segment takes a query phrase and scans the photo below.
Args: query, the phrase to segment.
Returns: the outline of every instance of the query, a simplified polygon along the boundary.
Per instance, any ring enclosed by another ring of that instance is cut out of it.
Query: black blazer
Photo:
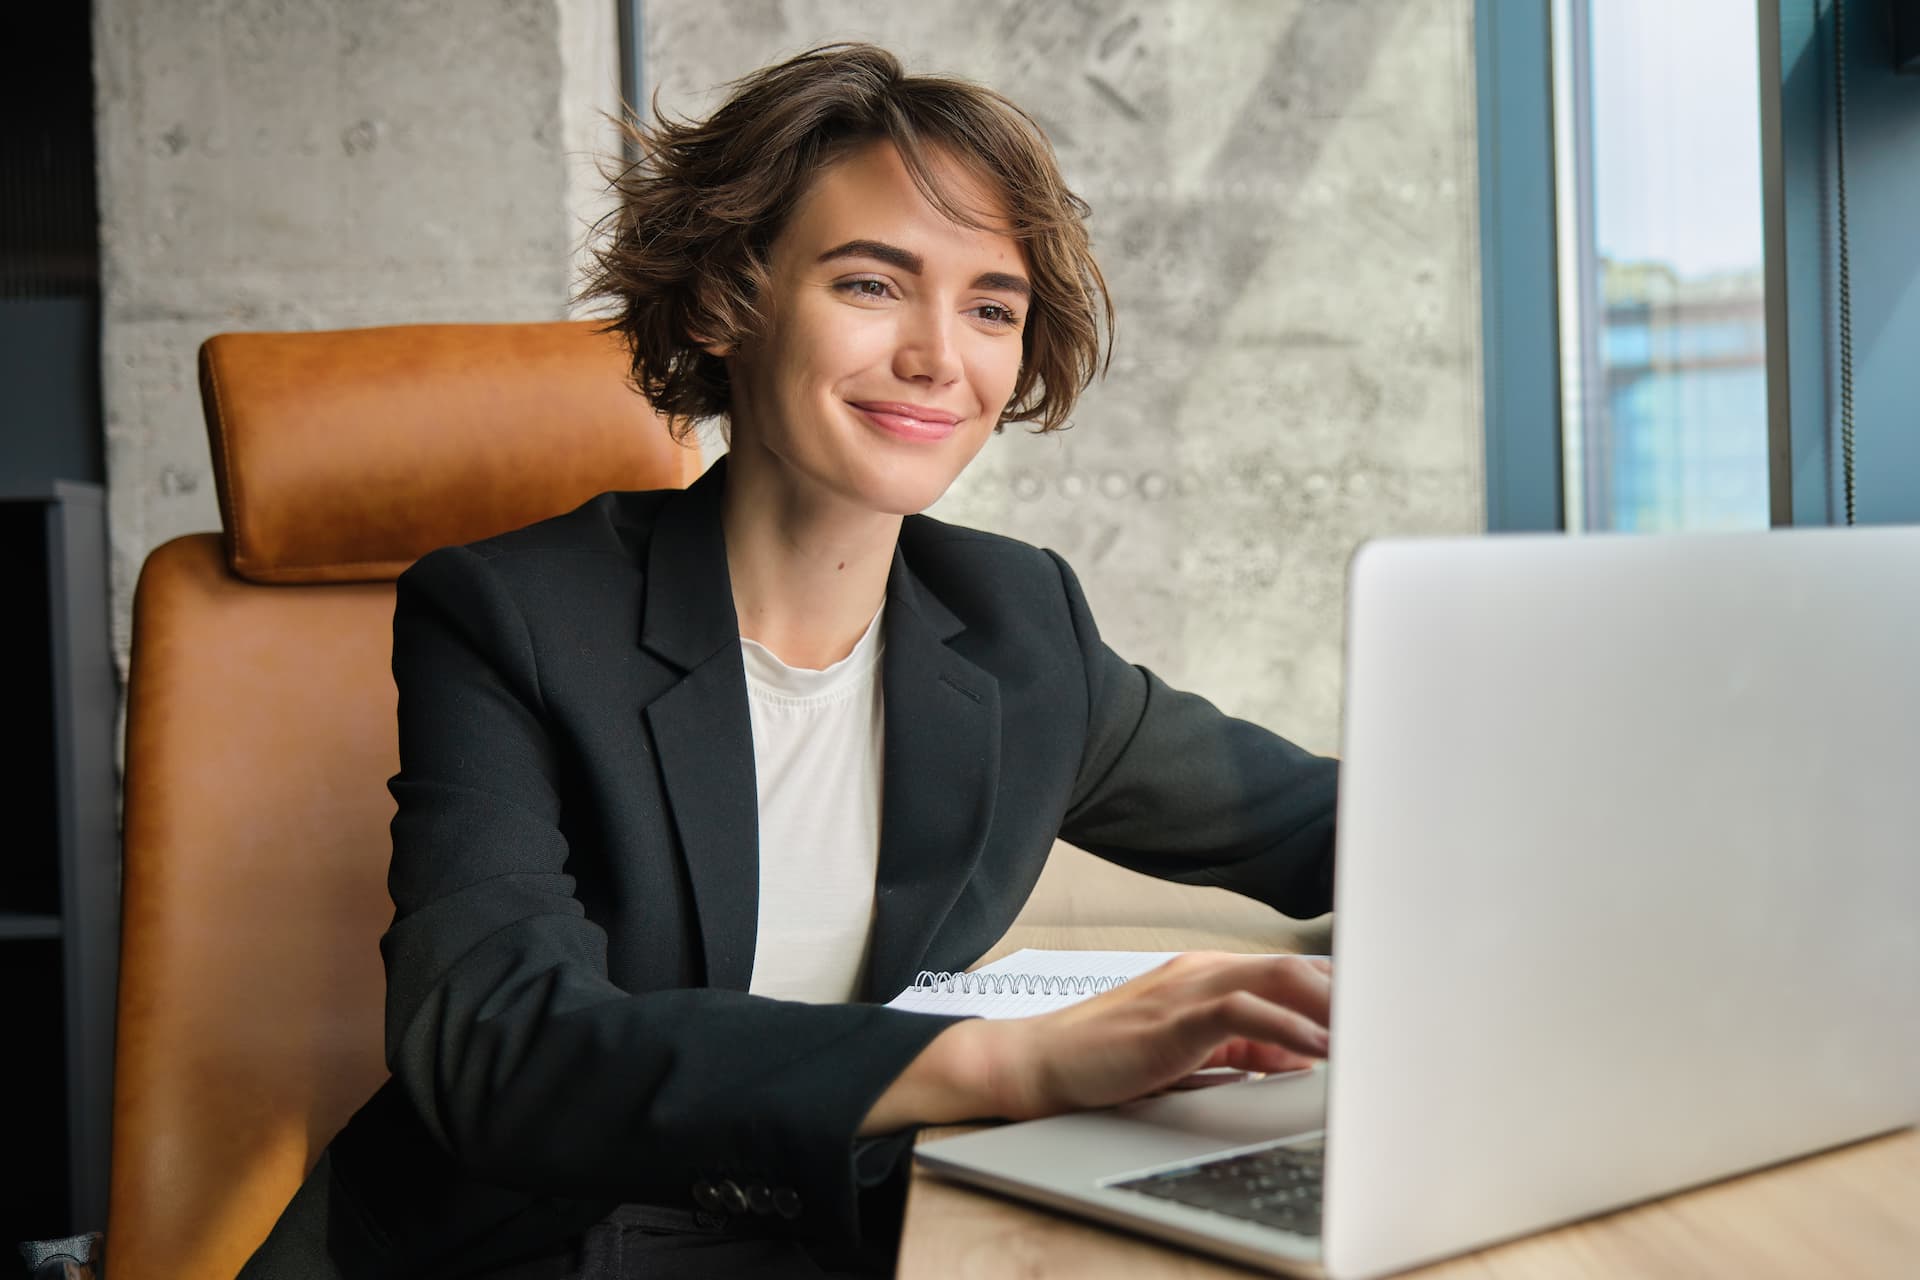
[[[747,694],[721,530],[724,461],[686,491],[605,494],[571,513],[495,539],[429,554],[399,579],[394,634],[402,770],[395,776],[386,1040],[392,1078],[337,1138],[249,1274],[436,1274],[555,1246],[624,1201],[693,1208],[726,1182],[754,1190],[765,1220],[827,1245],[859,1240],[863,1195],[899,1167],[910,1137],[856,1141],[855,1129],[873,1101],[948,1021],[862,1003],[817,1006],[749,996],[758,898],[757,804]],[[1231,888],[1303,918],[1329,909],[1336,767],[1123,661],[1101,642],[1073,574],[1052,552],[917,516],[905,520],[889,577],[885,618],[883,811],[873,934],[860,999],[884,1003],[924,968],[961,970],[1000,938],[1028,897],[1055,837],[1156,877]]]

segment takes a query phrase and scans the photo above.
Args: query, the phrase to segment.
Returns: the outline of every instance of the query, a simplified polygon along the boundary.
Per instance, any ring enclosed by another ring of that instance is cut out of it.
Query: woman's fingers
[[[1273,1044],[1303,1055],[1325,1057],[1329,1046],[1327,1029],[1321,1021],[1293,1009],[1277,1004],[1250,990],[1235,990],[1198,1006],[1189,1014],[1187,1033],[1206,1045],[1207,1051],[1233,1036]]]
[[[1240,1071],[1267,1074],[1305,1070],[1321,1060],[1317,1057],[1300,1054],[1276,1045],[1237,1038],[1219,1046],[1204,1066],[1216,1068],[1233,1068]]]
[[[1200,999],[1247,991],[1269,1002],[1296,1011],[1324,1028],[1330,1019],[1331,993],[1330,967],[1314,963],[1314,958],[1291,956],[1238,956],[1231,953],[1186,953],[1135,982],[1161,974],[1165,983],[1188,983],[1193,987],[1193,998]]]

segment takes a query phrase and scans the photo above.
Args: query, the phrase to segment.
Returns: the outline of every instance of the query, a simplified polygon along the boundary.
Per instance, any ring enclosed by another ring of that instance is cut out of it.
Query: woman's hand
[[[1325,960],[1291,956],[1267,957],[1195,952],[1185,954],[1098,997],[1045,1016],[990,1022],[986,1083],[997,1114],[1018,1120],[1117,1103],[1158,1091],[1205,1067],[1232,1067],[1261,1073],[1302,1069],[1327,1056],[1331,969]]]
[[[1025,1119],[1128,1101],[1170,1086],[1202,1067],[1230,1067],[1259,1072],[1295,1071],[1327,1056],[1331,964],[1322,958],[1191,952],[1094,998],[1044,1016],[962,1022],[936,1037],[874,1105],[860,1129],[864,1135],[920,1124],[995,1116]]]

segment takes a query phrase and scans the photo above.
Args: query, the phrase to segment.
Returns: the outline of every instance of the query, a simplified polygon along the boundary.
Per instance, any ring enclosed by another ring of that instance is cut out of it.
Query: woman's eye
[[[1001,304],[983,304],[974,310],[989,322],[998,326],[1013,326],[1019,319],[1011,309]]]
[[[841,282],[840,288],[853,296],[864,298],[882,299],[888,296],[889,289],[885,281],[874,279],[855,279]]]

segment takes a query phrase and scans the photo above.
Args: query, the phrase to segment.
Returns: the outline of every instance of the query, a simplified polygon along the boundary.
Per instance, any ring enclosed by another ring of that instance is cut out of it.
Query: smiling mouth
[[[879,429],[899,438],[916,441],[933,441],[944,440],[953,434],[961,421],[960,415],[931,407],[894,402],[847,402],[860,414]]]

